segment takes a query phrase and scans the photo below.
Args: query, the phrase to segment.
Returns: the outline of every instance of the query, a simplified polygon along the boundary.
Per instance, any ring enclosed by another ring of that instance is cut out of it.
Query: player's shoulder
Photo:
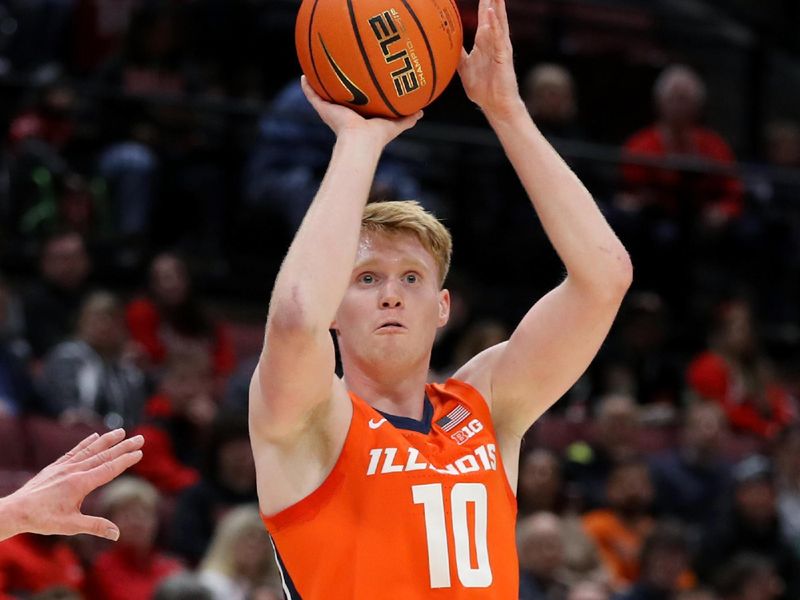
[[[492,406],[491,381],[494,368],[505,350],[507,341],[495,345],[477,354],[458,369],[452,376],[451,380],[465,384],[479,393],[486,404],[490,407]]]

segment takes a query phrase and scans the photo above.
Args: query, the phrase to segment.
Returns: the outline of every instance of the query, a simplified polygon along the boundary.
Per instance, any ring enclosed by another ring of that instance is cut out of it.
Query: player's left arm
[[[546,232],[567,270],[567,276],[562,283],[538,301],[524,317],[508,341],[478,355],[454,375],[479,388],[491,405],[496,429],[521,436],[536,419],[572,386],[589,365],[606,336],[632,279],[632,266],[627,252],[604,218],[587,189],[539,132],[520,97],[514,70],[508,24],[503,0],[481,0],[475,46],[471,54],[463,53],[459,72],[467,94],[483,111],[500,140],[508,157],[528,194]]]

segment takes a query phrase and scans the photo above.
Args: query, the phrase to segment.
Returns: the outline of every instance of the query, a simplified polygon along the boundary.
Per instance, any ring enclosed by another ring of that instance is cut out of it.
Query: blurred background
[[[293,35],[297,0],[0,0],[0,444],[0,494],[6,494],[88,432],[121,426],[147,435],[145,458],[133,474],[88,499],[86,510],[113,516],[122,530],[121,542],[19,536],[0,545],[0,598],[127,599],[210,598],[267,600],[282,597],[269,541],[259,521],[246,423],[247,386],[262,341],[268,296],[281,259],[322,177],[334,139],[301,95]],[[507,0],[521,92],[537,124],[589,188],[633,258],[636,279],[610,335],[588,372],[527,434],[520,465],[518,540],[522,573],[520,599],[764,600],[800,598],[800,432],[797,402],[800,386],[800,2],[784,0]],[[565,275],[499,145],[456,78],[419,125],[388,148],[377,173],[372,199],[417,199],[444,219],[456,239],[452,273],[453,315],[434,348],[431,380],[443,380],[473,354],[506,338],[529,306]],[[477,1],[459,1],[468,48],[477,22]]]

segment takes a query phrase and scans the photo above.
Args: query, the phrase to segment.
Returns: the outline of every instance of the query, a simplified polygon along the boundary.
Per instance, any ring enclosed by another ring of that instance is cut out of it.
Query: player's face
[[[449,293],[439,288],[439,273],[434,259],[413,234],[371,234],[362,235],[350,283],[331,327],[337,330],[343,357],[365,363],[399,367],[427,359],[431,350],[437,329],[445,324],[449,315]]]

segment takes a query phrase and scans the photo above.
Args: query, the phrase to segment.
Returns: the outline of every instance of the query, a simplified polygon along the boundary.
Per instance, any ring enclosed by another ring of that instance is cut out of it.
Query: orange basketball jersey
[[[293,599],[409,600],[434,598],[511,600],[518,597],[518,563],[515,544],[516,500],[505,475],[488,406],[480,394],[466,383],[451,379],[442,385],[427,384],[422,421],[380,413],[351,392],[354,413],[342,452],[329,476],[318,489],[291,507],[263,520],[273,540],[287,596]]]

